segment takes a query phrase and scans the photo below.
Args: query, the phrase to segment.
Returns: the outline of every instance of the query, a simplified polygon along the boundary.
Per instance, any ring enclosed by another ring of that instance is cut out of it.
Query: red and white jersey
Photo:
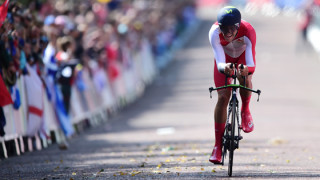
[[[237,58],[245,52],[245,65],[247,65],[249,69],[249,73],[253,73],[255,69],[255,53],[256,37],[256,33],[253,27],[247,21],[241,20],[240,26],[238,32],[236,36],[232,42],[226,42],[217,22],[213,24],[209,32],[209,40],[214,52],[216,64],[219,71],[223,73],[225,65],[228,61],[226,59],[226,54],[232,58]]]

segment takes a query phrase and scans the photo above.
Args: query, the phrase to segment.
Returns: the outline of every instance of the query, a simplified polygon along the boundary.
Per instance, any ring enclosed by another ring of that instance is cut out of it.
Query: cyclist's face
[[[238,30],[237,26],[233,26],[235,25],[231,26],[221,26],[220,29],[223,34],[224,37],[226,41],[230,42],[234,39],[236,35]]]

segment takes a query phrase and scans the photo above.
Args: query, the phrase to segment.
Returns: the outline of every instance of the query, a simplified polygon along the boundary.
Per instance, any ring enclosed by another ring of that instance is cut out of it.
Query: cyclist
[[[234,68],[237,68],[239,73],[237,77],[241,85],[244,85],[244,80],[242,77],[246,76],[246,85],[248,88],[252,88],[252,75],[255,70],[255,56],[256,34],[254,28],[247,22],[241,19],[241,14],[239,10],[232,6],[227,6],[220,10],[217,17],[217,22],[213,24],[209,32],[209,40],[213,50],[215,59],[214,78],[215,86],[218,87],[225,85],[225,79],[226,75],[232,75],[234,71]],[[214,114],[215,124],[215,144],[209,161],[213,163],[221,163],[222,149],[222,138],[227,117],[227,108],[231,93],[231,89],[218,90],[218,100],[216,105]],[[241,112],[242,126],[243,131],[247,133],[253,131],[254,126],[251,114],[249,109],[249,105],[252,92],[240,89],[240,94],[242,102]],[[243,64],[245,68],[236,67],[231,68],[231,63]],[[230,84],[232,79],[230,77],[227,82]]]

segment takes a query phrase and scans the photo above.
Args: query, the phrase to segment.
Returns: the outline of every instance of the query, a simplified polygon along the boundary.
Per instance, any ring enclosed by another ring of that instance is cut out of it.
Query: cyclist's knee
[[[218,91],[218,103],[225,105],[227,105],[229,101],[231,94],[230,90],[226,89],[227,90],[222,90]]]

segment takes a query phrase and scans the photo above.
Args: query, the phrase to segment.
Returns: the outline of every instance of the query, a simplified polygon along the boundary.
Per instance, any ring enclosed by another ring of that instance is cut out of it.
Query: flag
[[[0,27],[2,26],[6,18],[9,5],[9,0],[5,0],[5,1],[0,7]]]
[[[55,103],[55,109],[57,117],[58,120],[62,130],[64,134],[68,137],[70,137],[73,133],[74,135],[74,130],[72,125],[71,120],[67,113],[63,103],[63,98],[60,90],[58,86],[58,85],[55,84],[54,86],[55,98],[56,96]]]
[[[7,88],[6,87],[1,75],[0,73],[0,107],[2,107],[9,104],[13,104],[13,102],[10,94]]]
[[[42,82],[36,71],[31,68],[27,63],[26,67],[30,75],[26,75],[24,79],[25,79],[25,84],[27,97],[28,109],[27,133],[27,135],[31,137],[35,135],[41,130],[41,126],[43,122],[43,118],[42,120],[44,107],[43,104],[43,87]]]

